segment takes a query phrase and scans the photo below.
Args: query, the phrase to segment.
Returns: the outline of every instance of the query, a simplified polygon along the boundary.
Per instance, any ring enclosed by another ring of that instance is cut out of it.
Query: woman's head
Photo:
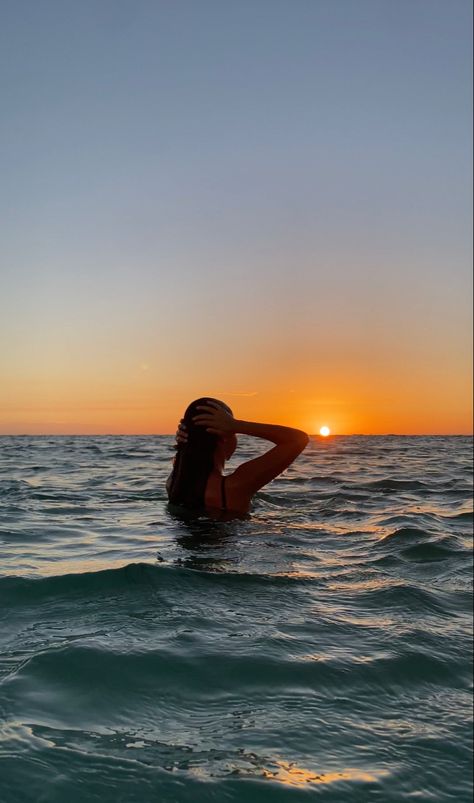
[[[211,402],[220,406],[232,415],[232,411],[223,401],[209,397],[202,397],[195,400],[188,405],[183,417],[183,422],[186,426],[188,437],[192,437],[199,436],[203,434],[208,436],[212,433],[207,433],[205,427],[194,423],[193,418],[201,412],[198,408]]]
[[[188,444],[190,441],[198,443],[202,449],[213,448],[216,461],[221,464],[226,460],[230,459],[236,448],[237,444],[237,440],[235,435],[225,435],[217,436],[207,432],[205,426],[194,424],[193,417],[203,411],[198,408],[210,402],[218,404],[231,415],[233,415],[232,410],[223,401],[209,397],[202,397],[192,402],[185,411],[183,422],[185,424],[188,435]]]
[[[203,397],[192,401],[184,413],[183,420],[188,437],[186,442],[178,445],[176,458],[172,474],[169,497],[171,503],[178,504],[191,509],[204,508],[204,497],[208,478],[215,465],[216,459],[222,461],[230,458],[236,447],[236,437],[223,437],[206,431],[205,427],[194,422],[193,417],[199,413],[198,406],[204,405],[210,401],[217,403],[232,414],[230,408],[222,401],[209,397]]]

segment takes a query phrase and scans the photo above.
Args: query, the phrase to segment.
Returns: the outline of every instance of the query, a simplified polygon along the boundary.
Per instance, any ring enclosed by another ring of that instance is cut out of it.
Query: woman
[[[240,516],[248,512],[254,494],[286,469],[304,449],[309,439],[305,432],[289,427],[251,422],[235,419],[229,407],[219,400],[206,397],[193,401],[188,407],[176,433],[177,451],[172,472],[166,484],[170,503],[194,511],[212,516],[224,513]],[[237,433],[272,441],[276,445],[263,455],[242,464],[231,474],[223,476],[225,463],[233,454],[237,445]]]

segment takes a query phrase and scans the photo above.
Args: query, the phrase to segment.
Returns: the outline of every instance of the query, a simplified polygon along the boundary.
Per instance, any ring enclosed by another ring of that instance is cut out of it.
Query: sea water
[[[33,437],[0,438],[0,803],[170,803],[216,801],[383,801],[471,801],[471,631],[472,439],[461,437],[315,437],[291,468],[256,495],[249,520],[181,522],[167,512],[165,486],[173,454],[171,436]],[[270,446],[243,437],[228,470]]]

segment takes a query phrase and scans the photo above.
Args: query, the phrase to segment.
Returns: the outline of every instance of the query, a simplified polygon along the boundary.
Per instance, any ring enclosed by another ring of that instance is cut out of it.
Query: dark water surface
[[[168,515],[164,487],[172,456],[171,437],[0,437],[0,803],[136,803],[321,800],[326,801],[470,801],[471,705],[472,439],[460,437],[344,437],[312,440],[295,465],[258,494],[248,521],[181,523]],[[263,444],[244,438],[230,467],[260,452]]]

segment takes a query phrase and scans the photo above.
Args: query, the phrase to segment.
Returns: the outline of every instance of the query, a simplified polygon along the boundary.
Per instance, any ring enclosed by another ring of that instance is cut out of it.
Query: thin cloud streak
[[[253,397],[259,394],[255,391],[253,392],[236,392],[220,391],[216,391],[221,395],[237,397]]]

